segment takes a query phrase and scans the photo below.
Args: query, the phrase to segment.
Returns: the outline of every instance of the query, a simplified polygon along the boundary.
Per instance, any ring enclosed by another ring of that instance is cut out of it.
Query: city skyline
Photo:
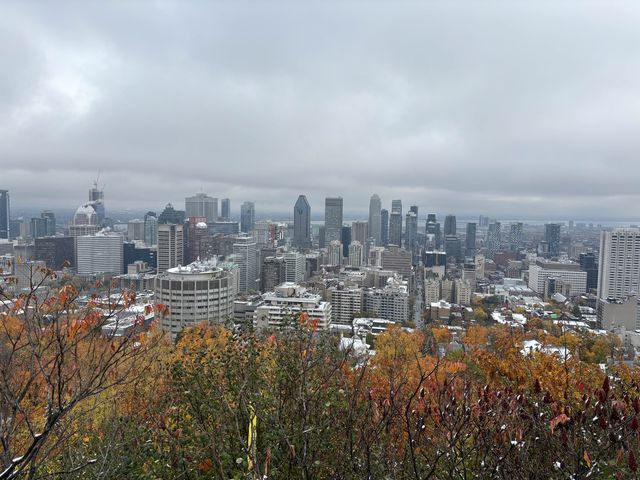
[[[98,5],[58,2],[54,5],[14,4],[5,6],[0,26],[3,43],[12,47],[0,60],[6,72],[0,104],[3,189],[11,190],[14,208],[72,208],[80,197],[78,187],[101,171],[112,209],[158,209],[169,201],[178,206],[185,195],[202,190],[218,198],[231,198],[235,209],[244,201],[255,201],[260,212],[287,213],[304,180],[310,205],[320,205],[325,196],[343,196],[346,215],[366,213],[367,200],[374,191],[383,199],[397,198],[435,212],[513,218],[633,219],[638,198],[636,160],[639,87],[627,79],[638,78],[640,63],[631,45],[638,44],[640,7],[634,3],[507,4],[449,6],[445,3],[348,5],[326,3],[292,7],[288,4],[132,4],[117,10]],[[302,172],[294,182],[286,172]]]

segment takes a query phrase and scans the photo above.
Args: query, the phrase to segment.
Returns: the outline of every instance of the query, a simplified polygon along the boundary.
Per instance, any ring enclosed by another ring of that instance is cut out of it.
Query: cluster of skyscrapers
[[[160,298],[171,294],[173,282],[180,285],[182,302],[195,290],[208,319],[234,316],[233,301],[261,293],[271,295],[269,302],[245,300],[245,314],[258,315],[265,323],[282,321],[275,290],[288,297],[285,303],[294,309],[308,302],[328,322],[346,323],[374,307],[381,320],[393,322],[415,321],[431,308],[440,315],[445,311],[456,315],[456,303],[467,309],[474,294],[521,288],[543,298],[575,298],[591,294],[596,299],[599,323],[611,327],[640,328],[640,310],[637,305],[640,282],[640,229],[603,230],[597,243],[593,238],[598,229],[572,222],[563,235],[563,224],[526,225],[516,221],[505,224],[481,215],[478,221],[459,221],[455,215],[447,214],[441,223],[435,213],[420,214],[417,204],[404,211],[401,199],[393,199],[388,210],[377,193],[370,197],[367,217],[345,222],[343,197],[324,198],[324,222],[312,222],[312,205],[303,193],[293,203],[292,221],[256,219],[255,203],[246,201],[240,205],[239,218],[231,218],[231,201],[200,193],[185,198],[184,211],[169,204],[160,212],[149,211],[141,218],[129,219],[124,229],[106,216],[104,192],[95,184],[89,189],[88,201],[79,206],[67,225],[57,224],[55,213],[49,209],[27,220],[11,219],[9,191],[0,189],[0,265],[11,265],[8,256],[43,263],[55,269],[65,269],[87,280],[107,275],[120,278],[123,286],[133,282],[138,289],[155,289]],[[185,309],[183,319],[167,326],[175,334],[183,323],[200,317]],[[414,299],[415,312],[409,310],[409,296]]]

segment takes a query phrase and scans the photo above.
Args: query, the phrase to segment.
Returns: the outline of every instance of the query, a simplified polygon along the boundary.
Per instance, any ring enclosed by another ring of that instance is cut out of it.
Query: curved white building
[[[222,324],[233,317],[233,304],[236,295],[238,280],[236,270],[228,270],[218,267],[215,261],[198,261],[186,266],[180,266],[169,269],[155,278],[155,302],[168,306],[169,312],[161,321],[162,328],[171,333],[172,339],[184,328],[203,322]]]

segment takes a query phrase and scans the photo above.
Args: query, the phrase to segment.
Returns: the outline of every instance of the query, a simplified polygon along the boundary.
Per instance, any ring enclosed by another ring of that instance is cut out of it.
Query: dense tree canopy
[[[395,328],[376,337],[376,355],[363,357],[340,347],[340,338],[317,329],[315,322],[302,314],[287,330],[257,333],[249,330],[235,332],[219,326],[200,325],[186,331],[173,346],[154,330],[121,338],[107,338],[94,329],[100,322],[92,305],[81,309],[74,304],[78,292],[67,286],[54,297],[35,306],[27,317],[15,310],[2,316],[2,464],[1,478],[165,479],[304,478],[374,479],[475,478],[635,478],[639,445],[640,377],[637,370],[618,366],[607,376],[595,362],[612,346],[611,339],[564,333],[526,332],[498,327],[471,327],[463,339],[465,350],[439,357],[433,344],[452,339],[447,329],[410,332]],[[573,354],[565,359],[543,353],[521,354],[521,343],[526,335],[566,345]],[[29,306],[21,302],[20,312]],[[585,351],[594,358],[582,358]]]

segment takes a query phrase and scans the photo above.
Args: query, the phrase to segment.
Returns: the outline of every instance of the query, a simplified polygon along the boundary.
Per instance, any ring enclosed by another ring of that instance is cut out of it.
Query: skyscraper
[[[380,198],[377,194],[373,194],[370,199],[369,212],[369,236],[373,238],[375,242],[376,246],[382,245],[381,226],[381,202]]]
[[[206,223],[212,223],[217,220],[218,214],[218,199],[210,196],[204,193],[198,193],[194,196],[185,198],[185,213],[187,218],[198,217],[206,217]]]
[[[169,203],[162,212],[158,218],[158,224],[183,224],[185,219],[185,212],[183,211],[175,210],[171,203]]]
[[[353,241],[349,247],[349,252],[348,259],[349,257],[348,265],[355,267],[359,267],[363,265],[363,245],[357,241]]]
[[[441,232],[440,223],[436,219],[436,214],[428,214],[425,226],[425,230],[426,238],[427,249],[432,250],[438,250],[442,248],[442,236]]]
[[[381,209],[381,238],[382,246],[387,246],[389,243],[389,211],[385,209]]]
[[[297,200],[294,206],[294,226],[293,245],[298,248],[303,249],[311,249],[311,209],[305,195],[300,195]]]
[[[589,252],[591,253],[580,253],[579,258],[579,262],[581,269],[587,273],[587,290],[596,290],[598,285],[598,267],[596,263],[596,254]]]
[[[345,258],[349,256],[349,246],[351,243],[352,230],[350,226],[343,226],[342,229],[341,238],[341,242],[343,246],[343,257],[346,257]]]
[[[500,222],[495,222],[489,224],[486,239],[486,257],[492,260],[495,255],[501,249],[502,245],[501,226]]]
[[[168,224],[158,224],[157,239],[157,269],[158,273],[164,272],[170,268],[176,267],[179,265],[184,265],[184,228],[183,224]]]
[[[44,221],[45,225],[45,236],[55,236],[56,232],[56,218],[54,212],[50,210],[45,210],[41,213],[41,217]]]
[[[158,220],[156,216],[155,212],[150,211],[145,214],[144,219],[144,241],[147,246],[157,245],[157,230]]]
[[[417,238],[417,213],[411,209],[406,215],[405,228],[405,249],[413,254],[416,248]]]
[[[601,231],[599,259],[598,288],[598,298],[603,299],[610,297],[617,299],[622,299],[631,294],[639,295],[640,291],[640,229],[616,229],[612,231]]]
[[[9,240],[10,236],[10,201],[9,194],[8,190],[0,190],[0,239],[4,239]]]
[[[245,233],[250,233],[254,229],[255,223],[255,206],[254,202],[245,201],[241,206],[241,231]]]
[[[339,241],[341,237],[341,231],[343,220],[343,201],[342,197],[327,197],[325,200],[325,245],[329,245],[332,241],[337,240]]]
[[[450,235],[456,235],[457,230],[456,219],[455,215],[448,215],[445,217],[444,228],[444,234],[445,236]]]
[[[328,247],[328,264],[332,266],[338,266],[342,265],[343,254],[342,249],[342,244],[339,240],[331,241]]]
[[[466,226],[465,252],[465,256],[472,258],[475,256],[476,248],[476,222],[469,222]]]
[[[257,287],[256,282],[258,278],[257,265],[257,253],[256,244],[251,236],[239,237],[233,245],[233,254],[234,262],[239,266],[239,293],[245,293],[256,290]]]
[[[351,241],[357,241],[364,245],[367,239],[370,236],[368,232],[368,222],[364,221],[353,221],[351,229]]]
[[[547,242],[549,250],[549,257],[558,257],[560,253],[560,241],[561,225],[552,223],[553,224],[545,224],[545,241]]]
[[[516,223],[512,223],[510,227],[509,250],[512,252],[517,252],[522,246],[523,225],[520,221]]]
[[[392,211],[389,218],[389,244],[399,246],[401,246],[402,240],[402,212]]]
[[[230,220],[230,213],[231,209],[230,204],[230,199],[228,198],[223,198],[221,201],[221,216],[222,220]]]
[[[80,275],[93,275],[106,273],[121,274],[123,270],[123,238],[121,235],[100,232],[94,235],[86,236],[80,236],[76,238],[77,273]]]
[[[398,199],[395,200],[392,200],[392,205],[391,212],[389,218],[389,244],[393,245],[402,246],[402,201]]]

